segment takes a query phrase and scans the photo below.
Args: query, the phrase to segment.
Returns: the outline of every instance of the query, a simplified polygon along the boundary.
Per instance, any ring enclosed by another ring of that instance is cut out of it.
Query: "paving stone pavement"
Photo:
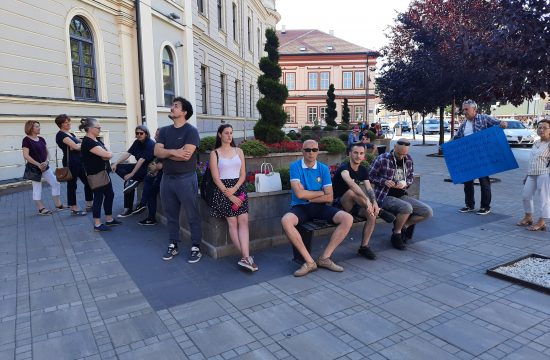
[[[529,149],[513,149],[521,168],[495,176],[502,181],[493,184],[493,213],[486,216],[457,213],[463,203],[462,186],[443,181],[448,175],[442,158],[424,156],[435,151],[436,147],[413,146],[410,151],[415,160],[415,172],[422,176],[421,198],[434,206],[434,217],[417,227],[414,239],[406,251],[395,251],[389,244],[390,224],[378,225],[371,243],[379,258],[372,262],[355,256],[361,235],[361,226],[354,228],[343,245],[335,252],[334,259],[345,267],[344,273],[333,273],[322,269],[303,278],[291,277],[297,265],[290,261],[291,253],[288,245],[254,253],[261,270],[253,274],[238,270],[233,257],[216,260],[206,257],[196,264],[187,264],[184,254],[167,263],[160,258],[167,244],[165,227],[139,227],[135,216],[123,220],[124,224],[105,234],[93,233],[91,217],[73,217],[67,212],[57,212],[51,217],[37,216],[29,190],[0,194],[0,359],[368,359],[550,359],[550,296],[485,275],[485,269],[526,254],[536,252],[550,255],[550,232],[529,232],[514,225],[522,212],[520,193]],[[121,182],[116,180],[115,214],[122,209]],[[318,254],[329,239],[325,236],[315,240],[314,253]],[[45,188],[44,199],[48,199],[49,188]]]

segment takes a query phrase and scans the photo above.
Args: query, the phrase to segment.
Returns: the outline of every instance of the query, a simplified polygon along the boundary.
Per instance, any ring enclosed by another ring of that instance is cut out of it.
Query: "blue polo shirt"
[[[332,186],[330,171],[327,165],[317,161],[312,168],[308,168],[302,158],[290,164],[290,182],[298,181],[303,185],[304,189],[311,191],[322,191],[325,186]],[[291,206],[306,204],[310,201],[300,199],[292,192],[291,201]]]

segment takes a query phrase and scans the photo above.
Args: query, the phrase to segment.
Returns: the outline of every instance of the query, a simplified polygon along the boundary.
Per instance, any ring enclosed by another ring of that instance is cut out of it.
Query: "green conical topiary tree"
[[[282,72],[278,63],[279,59],[279,41],[274,29],[270,28],[265,30],[266,40],[264,49],[268,56],[260,58],[259,68],[264,74],[259,77],[257,82],[259,90],[263,97],[258,100],[256,105],[260,114],[260,118],[254,127],[254,134],[256,139],[269,143],[275,143],[283,140],[284,134],[281,129],[284,125],[287,119],[287,115],[282,107],[288,96],[288,91],[286,86],[280,82]]]
[[[348,99],[346,98],[344,98],[343,106],[342,111],[342,123],[347,124],[349,124],[350,120],[350,109],[348,103]]]
[[[335,99],[334,91],[335,89],[333,84],[330,84],[327,94],[326,104],[327,104],[326,116],[325,120],[327,125],[329,125],[334,127],[338,126],[335,120],[337,116],[336,106]]]

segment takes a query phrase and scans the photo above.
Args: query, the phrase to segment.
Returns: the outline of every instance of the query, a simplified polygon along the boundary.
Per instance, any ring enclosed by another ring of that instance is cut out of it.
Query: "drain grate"
[[[488,275],[502,279],[534,289],[545,293],[550,294],[550,257],[537,254],[530,254],[486,270]]]

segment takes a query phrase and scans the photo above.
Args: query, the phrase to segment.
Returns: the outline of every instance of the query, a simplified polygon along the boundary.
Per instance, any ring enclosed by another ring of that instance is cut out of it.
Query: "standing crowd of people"
[[[180,212],[184,212],[189,225],[191,244],[186,261],[193,264],[201,260],[202,233],[198,193],[199,186],[196,172],[197,154],[200,138],[197,129],[187,121],[193,114],[192,103],[181,97],[175,97],[169,115],[174,124],[157,129],[153,140],[145,125],[135,127],[136,141],[111,164],[113,155],[101,140],[101,123],[95,118],[82,118],[78,129],[86,134],[81,140],[71,131],[71,119],[66,115],[60,115],[54,120],[57,126],[56,143],[62,153],[62,165],[69,168],[71,176],[67,181],[67,207],[60,200],[60,184],[49,165],[49,154],[45,139],[40,136],[40,122],[27,120],[22,147],[26,162],[25,177],[32,180],[33,198],[39,215],[51,215],[52,211],[42,203],[42,178],[50,184],[55,207],[59,210],[69,209],[72,216],[84,216],[92,210],[95,232],[109,231],[122,222],[113,217],[114,192],[110,176],[113,171],[124,180],[124,211],[117,217],[122,218],[148,211],[147,217],[137,223],[141,225],[156,225],[157,194],[160,195],[168,228],[168,247],[162,259],[170,260],[180,253]],[[393,149],[377,156],[369,169],[362,165],[366,155],[372,148],[356,126],[350,135],[348,143],[349,162],[344,162],[337,170],[332,179],[328,166],[318,161],[319,146],[316,140],[307,140],[302,145],[302,158],[290,164],[291,203],[289,211],[281,217],[281,223],[287,238],[303,257],[305,263],[293,274],[299,278],[321,267],[339,273],[345,269],[330,258],[346,237],[357,215],[365,220],[358,254],[370,260],[377,258],[369,244],[378,216],[393,224],[390,242],[395,249],[405,250],[408,241],[413,237],[416,224],[433,217],[433,211],[429,205],[408,195],[407,190],[414,182],[414,163],[409,151],[411,143],[405,138],[397,139]],[[232,125],[223,123],[217,130],[215,148],[210,155],[209,167],[215,187],[211,196],[210,216],[226,220],[230,239],[240,255],[237,265],[252,272],[259,270],[250,251],[245,159],[242,150],[235,145]],[[540,137],[533,146],[523,193],[524,217],[516,224],[532,231],[546,230],[546,221],[550,216],[550,119],[538,122],[537,132]],[[334,225],[335,229],[321,255],[315,260],[306,247],[296,226],[314,219],[322,219]],[[506,123],[478,113],[476,103],[468,99],[462,106],[466,118],[453,139],[459,139],[492,126],[506,127]],[[460,211],[486,215],[490,213],[491,191],[489,177],[479,178],[481,189],[481,207],[475,211],[473,180],[464,183],[465,205]],[[78,179],[84,187],[85,209],[79,207],[76,197]],[[142,182],[143,186],[142,197],[134,208],[135,189]],[[534,198],[540,206],[540,217],[534,223]],[[135,163],[125,163],[133,155]],[[103,207],[104,221],[100,215]]]

